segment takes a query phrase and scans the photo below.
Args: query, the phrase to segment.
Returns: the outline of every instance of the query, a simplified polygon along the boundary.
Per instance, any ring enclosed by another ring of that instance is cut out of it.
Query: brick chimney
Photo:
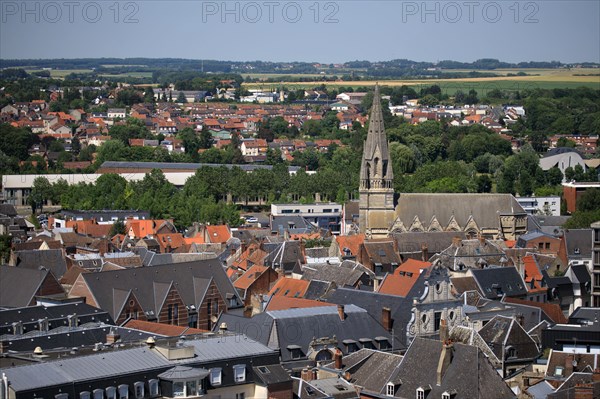
[[[279,267],[276,271],[277,271],[278,277],[278,279],[284,278],[285,277],[285,273],[283,267]]]
[[[427,261],[429,260],[428,246],[426,244],[422,244],[421,249],[421,255],[422,261],[426,262]]]
[[[344,321],[346,316],[344,310],[344,305],[339,304],[341,305],[337,305],[338,313],[340,320]]]
[[[461,237],[456,236],[454,237],[453,238],[452,243],[454,247],[460,247],[462,245],[462,241]]]
[[[592,380],[595,383],[600,382],[600,368],[596,368],[595,370],[594,368]]]
[[[441,385],[443,378],[446,372],[452,361],[453,355],[453,345],[451,341],[447,341],[443,343],[442,348],[440,355],[436,372],[437,378],[436,384],[439,386]]]
[[[439,331],[440,335],[440,339],[443,343],[447,342],[448,338],[448,334],[449,334],[446,320],[445,319],[441,319],[440,325],[440,329]]]
[[[336,370],[341,370],[343,367],[343,356],[342,352],[338,349],[335,351],[334,358],[334,366]]]
[[[308,369],[306,366],[301,372],[301,379],[307,382],[314,381],[312,380],[317,380],[317,370],[315,369]]]
[[[382,324],[383,328],[387,330],[388,332],[391,331],[392,327],[391,313],[391,309],[388,307],[383,307],[382,310]]]
[[[568,355],[565,360],[565,377],[567,377],[568,378],[573,372],[574,367],[573,366],[574,356],[572,355]]]
[[[583,383],[579,384],[576,384],[575,389],[574,399],[594,399],[594,391],[593,384],[588,384]]]
[[[112,329],[111,329],[109,333],[107,334],[106,339],[106,343],[109,344],[113,344],[119,340],[120,340],[120,336],[117,332]]]

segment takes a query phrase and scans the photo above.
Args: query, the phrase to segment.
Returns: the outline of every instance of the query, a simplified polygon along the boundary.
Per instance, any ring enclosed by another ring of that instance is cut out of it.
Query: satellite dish
[[[214,316],[211,316],[211,321],[212,323],[216,323],[218,320],[217,316],[216,315],[212,315]]]

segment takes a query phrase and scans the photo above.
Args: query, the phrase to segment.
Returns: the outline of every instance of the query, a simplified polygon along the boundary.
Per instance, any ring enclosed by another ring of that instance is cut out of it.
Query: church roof
[[[372,161],[378,156],[380,157],[379,162],[390,161],[387,139],[384,126],[383,115],[381,105],[381,98],[378,84],[375,88],[369,123],[367,138],[364,145],[363,156],[363,162],[361,168],[361,179],[369,179],[367,168],[366,161]],[[393,180],[393,174],[391,162],[387,162],[387,167],[383,172],[383,177],[387,180]]]
[[[399,219],[408,227],[416,215],[422,223],[427,224],[434,216],[444,228],[453,217],[463,229],[471,216],[480,229],[485,228],[499,228],[498,214],[526,213],[522,207],[511,194],[471,194],[401,193],[397,209]]]

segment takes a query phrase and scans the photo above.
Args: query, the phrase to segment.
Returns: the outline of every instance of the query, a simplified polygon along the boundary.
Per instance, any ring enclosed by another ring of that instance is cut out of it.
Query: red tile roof
[[[310,282],[306,280],[301,280],[289,278],[282,278],[278,280],[269,293],[270,296],[285,296],[290,297],[299,298],[303,297],[307,290]]]
[[[567,317],[563,313],[559,305],[525,300],[512,297],[505,297],[503,302],[525,305],[534,307],[539,308],[544,311],[544,313],[550,317],[554,323],[559,324],[564,324],[568,322]]]
[[[263,266],[255,265],[250,268],[241,276],[234,282],[234,287],[240,289],[244,290],[251,286],[261,275],[269,269],[269,267]]]
[[[384,279],[378,291],[379,293],[404,297],[406,297],[416,282],[422,270],[431,266],[431,262],[426,262],[410,259],[408,261],[402,264],[395,270],[393,274],[388,274]]]
[[[365,239],[365,234],[356,234],[358,235],[340,236],[336,236],[335,239],[337,242],[341,253],[344,254],[344,248],[349,248],[351,255],[357,256],[360,249],[360,245],[364,243]]]
[[[180,326],[144,321],[132,319],[127,322],[124,327],[148,332],[167,337],[174,337],[184,335],[190,335],[199,334],[207,332],[206,330],[192,328],[185,326]]]
[[[318,301],[300,298],[289,297],[285,296],[275,295],[269,301],[265,310],[268,311],[285,310],[289,309],[302,308],[318,307],[327,306],[336,306],[336,305],[325,302]]]
[[[206,227],[207,233],[210,243],[225,243],[231,238],[231,234],[228,227],[225,225],[210,225]]]

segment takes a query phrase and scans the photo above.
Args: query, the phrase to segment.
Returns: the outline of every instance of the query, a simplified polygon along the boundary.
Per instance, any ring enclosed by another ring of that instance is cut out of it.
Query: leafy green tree
[[[585,191],[581,196],[577,202],[577,209],[584,212],[589,211],[593,211],[600,210],[600,189],[594,188],[590,188]]]
[[[203,149],[207,149],[212,147],[214,141],[212,135],[208,129],[203,129],[200,133],[199,142],[199,147]]]
[[[96,180],[96,183],[94,189],[93,209],[128,209],[128,199],[131,194],[131,190],[128,186],[126,179],[117,174],[104,174]]]
[[[178,96],[176,102],[179,103],[187,103],[187,100],[185,95],[181,90],[178,94]]]
[[[390,143],[390,148],[389,146],[391,161],[392,159],[392,167],[395,174],[410,173],[414,172],[416,165],[415,155],[411,148],[403,144],[397,143]]]
[[[49,198],[53,204],[57,204],[61,203],[61,199],[63,194],[69,190],[69,184],[65,179],[61,178],[52,184],[50,196]]]
[[[34,144],[39,141],[36,135],[33,134],[30,130],[23,128],[16,128],[9,124],[0,124],[0,150],[9,157],[13,157],[22,162],[28,158],[28,149]]]
[[[125,224],[122,219],[119,219],[113,223],[110,230],[109,235],[110,237],[114,237],[116,235],[122,235],[126,234],[126,228]]]
[[[561,184],[561,183],[563,179],[563,175],[559,168],[558,167],[554,167],[550,169],[546,172],[546,173],[548,184],[553,185],[553,186]]]
[[[125,89],[121,90],[117,93],[116,102],[124,106],[131,106],[135,104],[143,102],[143,97],[139,91],[134,89]]]
[[[41,214],[43,211],[43,207],[47,201],[51,198],[52,194],[52,186],[46,177],[38,177],[34,179],[31,192],[29,198],[29,202],[32,208],[32,213],[35,214],[37,209],[39,209]]]
[[[78,156],[81,150],[81,145],[80,140],[76,137],[75,136],[72,140],[71,145],[71,152],[76,156]]]
[[[124,125],[120,124],[116,124],[111,127],[109,131],[109,135],[114,139],[122,141],[125,145],[129,145],[129,139],[139,138],[150,139],[152,138],[152,136],[146,127],[143,121],[133,118],[128,118]]]
[[[480,193],[487,193],[491,192],[492,188],[492,181],[488,174],[483,174],[478,176],[476,181],[477,185],[477,192]]]
[[[143,99],[144,102],[149,103],[154,103],[155,101],[155,97],[154,99],[155,94],[153,88],[150,86],[148,86],[144,88]]]
[[[6,235],[0,235],[0,264],[7,264],[9,260],[11,249],[12,240],[12,236],[10,235],[4,234]]]
[[[175,186],[166,179],[163,173],[160,169],[154,169],[149,173],[147,173],[141,181],[131,183],[132,194],[130,200],[136,209],[143,209],[149,211],[152,216],[158,218],[164,218],[168,216],[167,212],[170,206],[170,202],[177,190]]]

